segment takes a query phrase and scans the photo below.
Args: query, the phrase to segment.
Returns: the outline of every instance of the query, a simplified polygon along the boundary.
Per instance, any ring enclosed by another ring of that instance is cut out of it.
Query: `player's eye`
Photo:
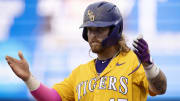
[[[103,29],[100,28],[95,31],[100,34],[101,33],[103,32]]]
[[[99,28],[95,31],[99,34],[100,34],[106,31],[106,29],[104,28]]]

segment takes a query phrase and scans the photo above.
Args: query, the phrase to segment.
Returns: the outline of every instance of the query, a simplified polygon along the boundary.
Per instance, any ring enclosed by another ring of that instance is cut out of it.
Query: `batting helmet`
[[[107,47],[116,44],[121,37],[123,28],[123,20],[120,12],[117,6],[111,3],[104,1],[100,1],[102,2],[97,2],[89,5],[86,9],[84,13],[83,24],[79,27],[83,29],[84,27],[82,37],[83,35],[84,40],[88,41],[87,31],[87,27],[113,27],[113,29],[107,38],[106,38],[102,41],[102,45],[105,47]]]

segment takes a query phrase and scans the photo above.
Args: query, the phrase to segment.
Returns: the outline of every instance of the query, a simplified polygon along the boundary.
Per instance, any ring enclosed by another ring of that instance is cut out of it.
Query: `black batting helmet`
[[[83,23],[80,27],[80,28],[84,28],[82,36],[83,36],[84,40],[88,41],[87,32],[87,27],[113,27],[113,29],[111,33],[107,38],[103,40],[102,45],[106,47],[116,44],[121,37],[123,28],[123,19],[119,10],[117,6],[109,2],[103,1],[99,2],[97,2],[89,5],[86,9],[84,13]]]

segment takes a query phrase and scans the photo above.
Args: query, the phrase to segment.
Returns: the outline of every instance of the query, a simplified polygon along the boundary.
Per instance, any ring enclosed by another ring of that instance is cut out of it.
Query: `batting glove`
[[[142,35],[138,36],[140,37],[136,37],[138,38],[133,41],[133,45],[135,49],[134,50],[135,54],[137,55],[139,59],[142,63],[143,64],[145,64],[147,68],[147,66],[153,64],[152,61],[152,59],[151,59],[149,50],[147,42],[144,40]]]

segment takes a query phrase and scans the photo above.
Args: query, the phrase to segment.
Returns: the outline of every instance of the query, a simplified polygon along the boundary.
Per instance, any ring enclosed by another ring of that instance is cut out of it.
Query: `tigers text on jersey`
[[[86,64],[83,64],[78,67],[74,70],[72,72],[68,78],[67,78],[62,82],[55,84],[53,87],[58,93],[61,97],[63,101],[146,101],[148,93],[148,82],[146,78],[144,70],[142,65],[139,64],[139,62],[136,56],[132,50],[125,55],[120,54],[116,57],[111,60],[111,61],[105,69],[100,75],[98,75],[95,68],[95,64],[94,60],[91,61]],[[131,72],[135,70],[139,65],[141,66],[135,72],[131,73]]]

